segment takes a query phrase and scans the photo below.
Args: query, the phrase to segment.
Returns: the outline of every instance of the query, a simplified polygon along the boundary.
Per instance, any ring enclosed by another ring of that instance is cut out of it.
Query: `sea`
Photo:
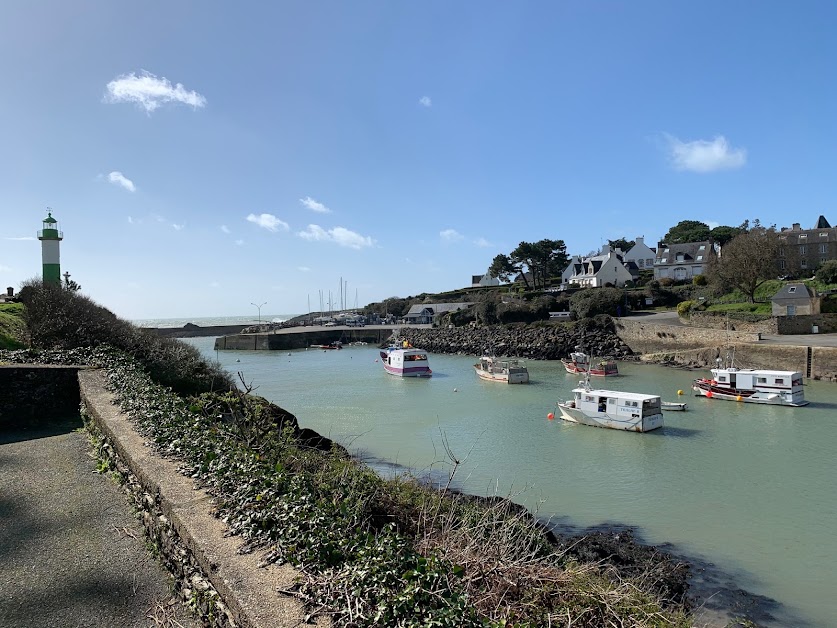
[[[566,373],[559,361],[528,361],[531,384],[512,386],[479,380],[472,369],[476,356],[429,354],[432,379],[402,379],[384,373],[376,346],[348,346],[340,351],[214,351],[214,337],[185,340],[232,373],[239,373],[263,396],[296,415],[299,423],[335,440],[383,474],[408,472],[444,481],[452,471],[455,485],[474,494],[504,496],[524,505],[561,531],[577,533],[597,529],[632,529],[642,542],[660,546],[693,564],[693,587],[704,601],[697,612],[698,625],[723,626],[731,616],[749,617],[764,626],[837,627],[837,385],[823,382],[806,381],[805,394],[811,405],[799,408],[764,406],[694,397],[689,385],[704,373],[629,362],[619,362],[620,377],[593,381],[612,389],[658,394],[665,400],[688,402],[687,412],[667,412],[663,429],[641,434],[584,426],[548,418],[557,401],[570,398],[579,377]]]
[[[202,327],[219,326],[246,325],[271,322],[281,322],[294,318],[298,314],[262,314],[261,317],[254,315],[211,317],[140,319],[130,321],[139,327],[152,328],[179,328],[191,323]]]

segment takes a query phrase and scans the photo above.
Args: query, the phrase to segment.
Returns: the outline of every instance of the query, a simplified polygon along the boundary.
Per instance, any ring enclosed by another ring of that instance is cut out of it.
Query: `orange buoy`
[[[736,398],[736,400],[740,402],[741,400],[742,402],[743,397],[740,395],[739,394]]]
[[[708,398],[712,398],[713,394],[712,391],[707,391],[705,396]]]
[[[547,419],[551,421],[552,420],[554,419],[554,413],[551,412],[547,414]]]

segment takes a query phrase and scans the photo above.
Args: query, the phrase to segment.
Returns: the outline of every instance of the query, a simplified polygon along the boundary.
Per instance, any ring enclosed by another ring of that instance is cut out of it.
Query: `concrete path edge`
[[[212,514],[212,499],[205,491],[196,488],[193,481],[181,474],[175,463],[155,453],[115,403],[113,394],[106,389],[106,376],[103,370],[83,370],[78,373],[81,399],[93,421],[123,463],[137,479],[147,493],[151,495],[203,572],[204,576],[217,591],[230,616],[227,621],[219,617],[218,625],[236,625],[249,628],[298,626],[306,623],[304,610],[300,601],[280,591],[289,589],[300,574],[289,565],[259,567],[259,557],[254,554],[239,554],[240,540],[226,535],[226,525]]]

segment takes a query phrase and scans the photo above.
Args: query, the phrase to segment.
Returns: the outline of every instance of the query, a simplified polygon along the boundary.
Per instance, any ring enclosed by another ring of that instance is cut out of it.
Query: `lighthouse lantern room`
[[[52,283],[60,285],[61,281],[60,268],[60,255],[59,244],[63,237],[63,233],[59,230],[57,221],[51,215],[51,211],[48,211],[48,215],[43,221],[43,228],[38,233],[38,238],[42,244],[43,279],[44,283]]]

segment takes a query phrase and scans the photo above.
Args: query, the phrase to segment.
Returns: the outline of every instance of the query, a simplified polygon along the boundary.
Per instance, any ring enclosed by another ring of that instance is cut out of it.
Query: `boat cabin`
[[[649,417],[661,414],[661,401],[659,396],[650,395],[620,391],[575,389],[574,394],[575,407],[583,412],[602,413],[608,414],[614,417],[633,418]]]
[[[732,368],[711,369],[717,387],[739,390],[752,390],[761,392],[792,393],[803,393],[803,375],[799,372],[745,369]]]

